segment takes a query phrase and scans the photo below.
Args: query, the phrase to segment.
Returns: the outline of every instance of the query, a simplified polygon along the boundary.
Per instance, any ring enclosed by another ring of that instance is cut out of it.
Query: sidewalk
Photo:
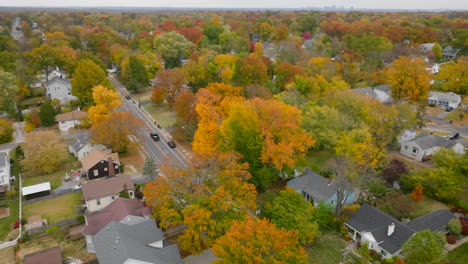
[[[468,242],[468,236],[465,236],[464,238],[458,241],[456,242],[458,243],[453,244],[449,244],[445,246],[445,250],[450,251]]]

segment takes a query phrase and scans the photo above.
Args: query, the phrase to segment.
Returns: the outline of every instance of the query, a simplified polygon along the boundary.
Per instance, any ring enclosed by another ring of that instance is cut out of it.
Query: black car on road
[[[168,142],[167,143],[170,148],[176,148],[176,145],[174,141],[170,141]]]
[[[157,133],[153,132],[152,133],[151,131],[150,136],[154,141],[159,141],[160,139],[159,135]]]

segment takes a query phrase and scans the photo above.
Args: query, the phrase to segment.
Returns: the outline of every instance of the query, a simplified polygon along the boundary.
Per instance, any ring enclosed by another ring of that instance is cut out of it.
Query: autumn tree
[[[268,68],[261,58],[257,57],[258,56],[249,55],[241,61],[239,69],[237,73],[237,79],[240,83],[244,85],[253,84],[257,84],[262,85],[267,81],[268,77]]]
[[[91,105],[94,103],[93,98],[93,87],[100,85],[109,89],[113,89],[104,71],[97,65],[93,61],[89,60],[83,60],[79,61],[75,69],[71,83],[72,85],[72,94],[77,97],[80,101],[82,105]]]
[[[448,168],[440,167],[442,168],[426,169],[405,175],[402,179],[402,183],[405,188],[410,189],[419,184],[422,186],[426,195],[438,199],[450,199],[456,197],[462,190],[464,179],[464,177],[451,170]]]
[[[441,233],[435,233],[429,230],[424,230],[416,233],[407,240],[403,245],[402,249],[402,253],[407,264],[437,264],[442,263],[445,257],[444,249],[445,241],[445,236]]]
[[[237,264],[246,263],[289,263],[294,264],[307,263],[307,256],[304,248],[300,246],[296,232],[284,230],[278,228],[267,220],[262,220],[252,217],[248,217],[243,221],[235,221],[225,236],[218,239],[213,247],[214,255],[220,259],[215,262],[222,264],[233,263]]]
[[[441,65],[440,72],[436,76],[437,80],[441,81],[441,86],[444,90],[466,95],[468,94],[468,57],[460,57],[457,62],[448,64]]]
[[[6,143],[9,142],[13,139],[13,134],[14,130],[11,124],[8,120],[1,118],[0,119],[0,144]]]
[[[300,66],[294,65],[288,62],[282,62],[275,67],[276,79],[276,85],[277,91],[281,91],[284,90],[285,85],[294,80],[294,78],[298,75],[303,75],[304,73],[303,69]]]
[[[179,68],[172,68],[174,69],[169,69],[161,71],[157,75],[154,87],[155,87],[153,93],[152,98],[153,103],[160,101],[157,99],[162,98],[166,99],[170,107],[173,107],[175,98],[179,92],[187,82],[184,71]]]
[[[316,220],[316,209],[297,192],[288,186],[287,189],[280,192],[280,193],[271,203],[267,204],[263,214],[265,216],[275,225],[280,228],[297,231],[299,238],[299,240],[302,245],[310,243],[319,235],[318,224]],[[291,208],[295,208],[295,210],[291,212]]]
[[[418,202],[422,200],[424,198],[423,193],[423,188],[421,184],[416,184],[415,189],[413,191],[410,196],[413,201]]]
[[[41,124],[44,126],[51,126],[55,124],[56,123],[55,118],[55,111],[50,101],[46,100],[40,107],[40,110],[39,115],[41,120]]]
[[[172,31],[161,34],[155,37],[153,44],[156,53],[163,57],[166,63],[166,68],[176,67],[181,65],[180,59],[185,58],[192,44],[182,35],[176,32]]]
[[[19,91],[19,87],[15,84],[15,77],[13,73],[2,71],[4,70],[0,69],[0,95],[1,105],[2,105],[1,109],[9,113],[10,116],[16,116],[17,111],[16,100],[16,96]]]
[[[26,52],[25,55],[28,59],[28,62],[31,67],[37,71],[35,72],[43,71],[47,79],[51,71],[56,67],[63,67],[63,58],[60,51],[57,47],[53,47],[48,45],[42,45],[36,48],[35,48],[30,52]]]
[[[22,145],[22,148],[24,152],[24,159],[21,163],[28,175],[38,175],[50,173],[56,171],[68,155],[67,146],[60,135],[54,131],[34,131],[27,134]]]
[[[93,100],[96,104],[92,106],[88,110],[90,122],[95,123],[107,118],[110,113],[111,112],[116,109],[122,105],[121,97],[117,92],[109,89],[101,85],[98,85],[94,87],[93,86],[92,91]]]
[[[400,57],[393,61],[388,72],[388,78],[390,85],[392,96],[395,99],[400,101],[405,100],[412,102],[421,102],[426,99],[429,91],[430,81],[432,77],[430,73],[426,69],[425,63],[422,59],[405,57]]]
[[[131,143],[129,137],[139,137],[141,129],[143,125],[143,121],[137,118],[132,114],[128,112],[119,112],[115,111],[110,113],[107,117],[93,124],[91,131],[91,141],[98,144],[102,144],[106,146],[112,147],[113,151],[122,153],[127,151]]]
[[[174,101],[174,105],[173,109],[176,114],[176,121],[174,127],[175,127],[174,131],[175,135],[180,135],[184,139],[190,142],[193,142],[193,137],[197,128],[199,118],[197,113],[195,109],[197,102],[197,96],[188,89],[182,89],[176,96]]]
[[[189,167],[185,168],[168,163],[161,164],[161,176],[157,177],[155,181],[147,183],[144,190],[145,196],[154,209],[154,215],[160,222],[161,228],[166,228],[183,223],[188,227],[179,237],[179,242],[182,248],[193,254],[202,251],[204,247],[211,247],[214,241],[227,231],[232,220],[244,219],[248,211],[255,210],[255,187],[245,182],[251,177],[247,170],[247,164],[238,163],[240,157],[232,153],[217,153],[208,157],[193,156]]]

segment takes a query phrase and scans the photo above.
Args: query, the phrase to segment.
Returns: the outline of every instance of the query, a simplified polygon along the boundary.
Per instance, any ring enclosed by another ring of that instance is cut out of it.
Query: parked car
[[[126,95],[125,98],[125,99],[130,100],[131,99],[130,95]]]
[[[451,112],[454,108],[452,107],[448,107],[444,110],[447,112]]]
[[[174,141],[170,141],[167,143],[170,148],[176,148],[176,145]]]
[[[450,134],[450,135],[446,137],[447,139],[452,140],[459,138],[459,133],[454,133]]]
[[[160,139],[159,135],[157,133],[153,132],[152,133],[151,131],[150,136],[154,141],[159,141]]]

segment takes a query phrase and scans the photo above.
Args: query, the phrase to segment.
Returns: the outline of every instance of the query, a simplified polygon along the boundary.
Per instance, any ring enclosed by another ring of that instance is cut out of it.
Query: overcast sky
[[[468,9],[468,0],[197,0],[193,1],[187,0],[0,0],[0,6],[96,6],[122,6],[145,7],[222,7],[245,8],[290,8],[313,7],[319,7],[336,5],[338,7],[343,6],[347,8],[352,6],[355,8],[371,8],[414,9]]]

